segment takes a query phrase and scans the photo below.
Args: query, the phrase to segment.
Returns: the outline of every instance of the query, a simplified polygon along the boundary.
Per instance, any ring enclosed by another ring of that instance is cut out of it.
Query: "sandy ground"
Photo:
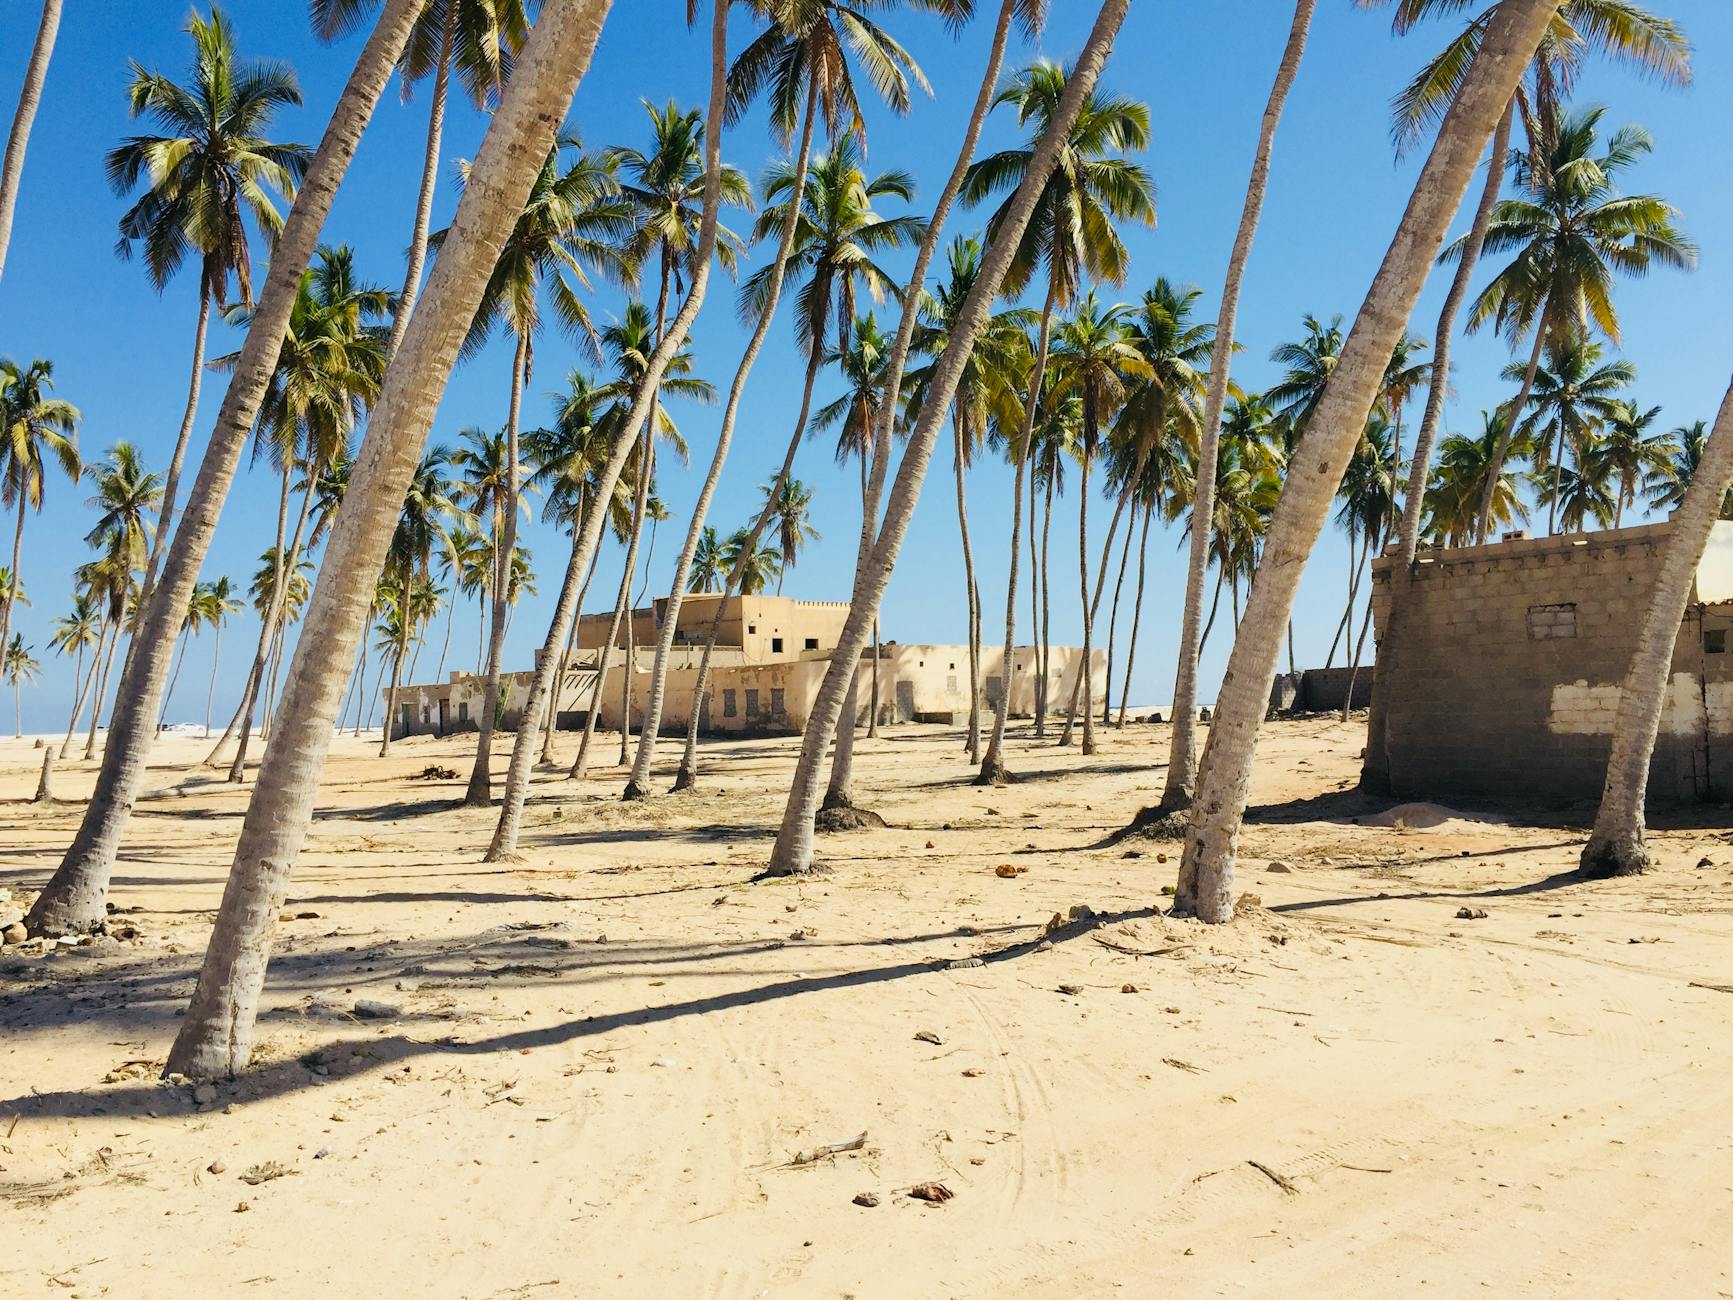
[[[1031,778],[1002,792],[971,789],[956,732],[910,726],[861,744],[860,787],[894,827],[822,842],[828,875],[756,885],[795,748],[789,740],[714,745],[702,789],[637,807],[616,803],[617,772],[572,785],[544,772],[527,815],[524,866],[479,864],[492,815],[454,808],[459,781],[413,779],[431,764],[468,770],[465,741],[412,740],[382,763],[362,741],[339,742],[278,935],[253,1070],[203,1098],[155,1079],[196,970],[245,795],[187,774],[202,742],[165,740],[114,884],[115,928],[136,936],[39,956],[36,943],[0,951],[0,1288],[5,1296],[812,1296],[1395,1295],[1725,1296],[1731,1294],[1733,929],[1733,835],[1706,822],[1658,835],[1660,869],[1637,881],[1587,884],[1569,877],[1580,832],[1415,808],[1389,817],[1349,796],[1361,730],[1314,719],[1271,726],[1261,756],[1239,887],[1262,900],[1225,931],[1165,920],[1152,910],[1175,871],[1169,847],[1091,848],[1141,802],[1167,745],[1163,726],[1111,731],[1092,761],[1017,738],[1012,762]],[[27,901],[71,835],[80,805],[31,808],[39,752],[0,744],[0,884]],[[1043,923],[1079,904],[1101,915],[1041,940]],[[87,795],[93,769],[75,763],[58,774],[63,798]],[[865,1132],[860,1150],[802,1162],[801,1156]],[[388,1020],[355,1017],[362,997],[396,1005]],[[955,1194],[936,1206],[908,1194],[931,1181]]]

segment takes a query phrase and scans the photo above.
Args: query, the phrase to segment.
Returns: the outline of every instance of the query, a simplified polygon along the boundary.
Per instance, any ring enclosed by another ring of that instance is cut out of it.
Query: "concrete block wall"
[[[1607,532],[1534,539],[1424,553],[1411,579],[1401,675],[1386,674],[1379,684],[1387,715],[1389,771],[1393,792],[1403,798],[1566,804],[1599,799],[1619,696],[1671,529],[1665,523]],[[1668,801],[1726,797],[1733,788],[1733,707],[1725,720],[1713,716],[1722,697],[1733,706],[1733,652],[1707,652],[1706,630],[1733,623],[1722,607],[1692,604],[1675,651],[1674,680],[1651,773],[1650,798]],[[1380,639],[1388,622],[1392,561],[1381,557],[1372,570],[1375,626]]]

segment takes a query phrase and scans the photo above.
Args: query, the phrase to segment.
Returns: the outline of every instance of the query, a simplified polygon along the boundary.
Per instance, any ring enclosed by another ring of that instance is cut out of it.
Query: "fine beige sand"
[[[795,750],[792,740],[711,745],[698,792],[622,806],[614,768],[573,784],[542,773],[526,817],[524,865],[480,864],[492,814],[455,808],[461,781],[415,777],[432,765],[467,770],[472,739],[403,742],[382,762],[362,740],[339,741],[278,934],[253,1069],[208,1093],[157,1081],[216,906],[246,793],[193,772],[204,741],[165,737],[114,883],[114,938],[44,956],[37,941],[0,951],[0,1296],[860,1297],[1193,1295],[1708,1296],[1733,1294],[1730,1024],[1733,1020],[1733,847],[1724,809],[1655,836],[1659,869],[1631,882],[1583,883],[1570,876],[1582,832],[1422,805],[1390,818],[1349,794],[1364,726],[1309,719],[1269,727],[1242,845],[1241,920],[1214,931],[1154,911],[1175,870],[1173,845],[1092,848],[1158,787],[1165,727],[1108,731],[1094,760],[1016,738],[1012,765],[1030,778],[1001,792],[972,789],[956,731],[908,726],[860,743],[859,790],[893,828],[823,839],[823,876],[757,885]],[[70,837],[81,806],[31,807],[40,751],[0,743],[1,885],[27,902]],[[57,773],[62,798],[83,799],[94,768],[74,762]],[[354,1015],[359,998],[395,1004],[384,1020]],[[1047,936],[1043,926],[1076,906],[1094,913]],[[930,1205],[908,1191],[935,1181],[955,1195]],[[805,1158],[865,1133],[859,1150]]]

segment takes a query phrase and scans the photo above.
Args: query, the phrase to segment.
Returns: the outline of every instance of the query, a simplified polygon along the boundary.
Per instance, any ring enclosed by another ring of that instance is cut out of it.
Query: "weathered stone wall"
[[[1398,797],[1558,805],[1599,799],[1622,684],[1659,568],[1671,525],[1659,524],[1599,533],[1523,540],[1425,553],[1409,581],[1409,632],[1405,635],[1400,678],[1391,673],[1379,682],[1386,706],[1390,783]],[[1733,616],[1725,606],[1697,604],[1695,592],[1675,652],[1673,680],[1651,771],[1651,800],[1726,799],[1733,791],[1733,658],[1727,647]],[[1380,638],[1389,616],[1393,564],[1382,557],[1373,567],[1375,622]],[[1733,535],[1733,525],[1722,523],[1712,555]]]

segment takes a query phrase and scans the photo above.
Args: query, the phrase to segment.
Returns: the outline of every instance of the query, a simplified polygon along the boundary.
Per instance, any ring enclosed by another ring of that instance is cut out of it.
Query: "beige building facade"
[[[817,602],[770,596],[748,596],[727,601],[703,704],[701,733],[717,735],[794,734],[803,731],[849,610],[846,602]],[[877,663],[878,711],[881,722],[961,723],[970,707],[967,646],[886,643],[881,646]],[[560,685],[557,724],[563,730],[581,730],[593,706],[601,728],[618,729],[625,710],[628,672],[621,631],[599,697],[596,693],[597,671],[611,615],[587,615],[578,622],[576,650]],[[453,673],[447,681],[400,688],[392,735],[438,734],[475,729],[481,713],[485,682],[472,674]],[[668,673],[662,728],[683,733],[690,724],[701,651],[722,599],[716,595],[695,595],[682,601]],[[632,612],[631,714],[637,724],[647,696],[656,640],[667,601]],[[1012,716],[1033,715],[1038,673],[1035,647],[1017,647],[1009,672]],[[1082,663],[1081,649],[1052,647],[1049,708],[1063,709]],[[499,726],[514,731],[527,701],[533,672],[502,674]],[[985,647],[982,653],[982,707],[994,707],[1006,682],[1003,647]],[[862,656],[858,722],[871,717],[874,658],[871,648]],[[1095,680],[1104,682],[1105,653],[1095,650]]]

